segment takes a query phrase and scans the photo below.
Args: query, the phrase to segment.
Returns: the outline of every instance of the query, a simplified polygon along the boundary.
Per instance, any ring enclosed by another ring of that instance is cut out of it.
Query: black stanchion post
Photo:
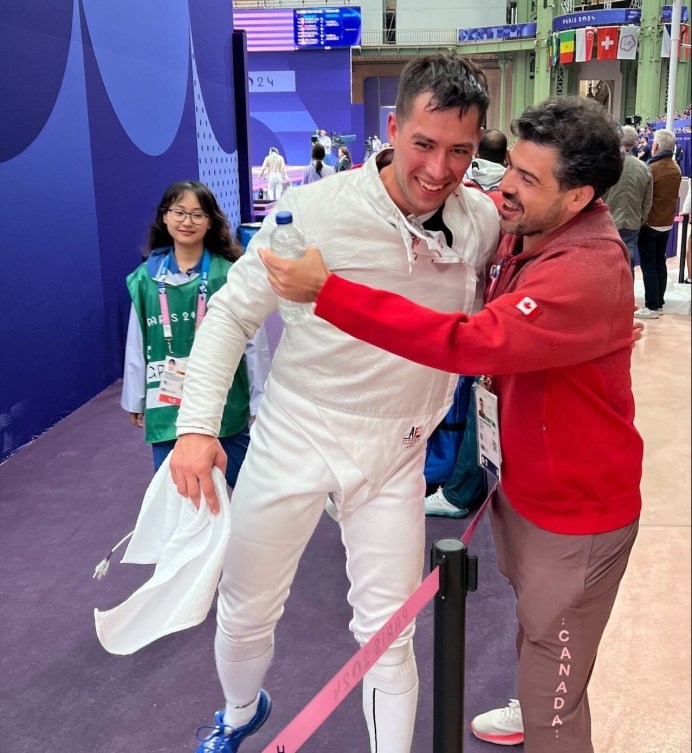
[[[460,539],[449,539],[435,540],[431,553],[431,567],[439,566],[440,586],[435,598],[434,627],[433,753],[463,753],[464,708],[465,615],[466,611],[466,595],[468,591],[475,591],[477,584],[477,558],[468,554],[465,544]]]
[[[680,252],[680,257],[678,281],[680,283],[684,283],[686,277],[685,273],[686,255],[686,247],[687,235],[689,228],[689,215],[683,215],[683,219],[681,231]],[[692,188],[687,189],[692,191]]]

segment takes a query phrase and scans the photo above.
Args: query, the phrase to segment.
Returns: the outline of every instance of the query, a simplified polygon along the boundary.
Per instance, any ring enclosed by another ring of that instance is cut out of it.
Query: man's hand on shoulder
[[[198,510],[202,493],[211,511],[215,515],[220,511],[220,505],[216,493],[212,477],[212,468],[217,465],[225,475],[227,463],[227,457],[218,439],[212,436],[201,434],[184,434],[178,438],[171,455],[170,468],[172,477],[179,493],[183,496],[189,498]]]
[[[644,323],[637,320],[633,320],[632,339],[632,344],[633,346],[644,337],[645,327]]]
[[[317,298],[330,273],[318,248],[314,246],[307,246],[304,255],[296,260],[285,259],[276,255],[269,249],[259,249],[259,255],[268,272],[268,279],[274,292],[281,297],[296,302],[305,303],[314,302]]]

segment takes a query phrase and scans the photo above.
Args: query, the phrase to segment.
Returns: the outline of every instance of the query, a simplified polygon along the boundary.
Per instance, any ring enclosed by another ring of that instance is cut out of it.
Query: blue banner
[[[614,26],[634,24],[639,24],[641,15],[641,9],[628,8],[626,9],[600,10],[579,12],[564,15],[556,17],[553,21],[552,27],[553,31],[559,31],[569,29],[582,28],[588,26]]]
[[[534,38],[536,35],[537,25],[534,21],[533,23],[515,24],[487,27],[481,27],[465,29],[460,29],[458,33],[458,42],[465,42],[485,41],[518,38]]]
[[[682,131],[687,128],[688,132],[692,127],[692,120],[689,118],[684,119],[674,120],[672,124],[672,130],[677,132]],[[666,128],[666,120],[657,120],[651,124],[655,130]]]
[[[666,23],[672,23],[672,12],[673,6],[666,5],[662,7],[661,12],[661,20]],[[689,10],[687,6],[681,6],[681,23],[687,23],[689,18]]]

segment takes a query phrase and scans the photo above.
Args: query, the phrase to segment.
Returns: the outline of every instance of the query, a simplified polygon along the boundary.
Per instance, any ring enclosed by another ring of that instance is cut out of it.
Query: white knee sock
[[[415,658],[412,652],[403,663],[392,666],[383,666],[378,663],[363,678],[363,707],[369,732],[371,753],[410,753],[416,713],[418,693],[418,681]]]
[[[249,722],[256,712],[258,700],[257,696],[273,657],[274,646],[272,637],[250,643],[240,643],[229,640],[217,630],[215,642],[215,654],[217,670],[226,701],[224,721],[229,727],[236,728]]]

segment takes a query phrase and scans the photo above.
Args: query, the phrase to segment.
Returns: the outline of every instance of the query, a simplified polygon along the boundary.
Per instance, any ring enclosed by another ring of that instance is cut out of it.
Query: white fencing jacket
[[[493,202],[479,190],[461,186],[446,200],[442,219],[453,235],[452,247],[435,252],[411,230],[411,225],[392,201],[379,177],[379,168],[392,158],[390,149],[380,152],[360,169],[339,173],[324,181],[287,190],[276,206],[277,211],[290,210],[307,243],[319,247],[329,269],[349,279],[401,294],[421,304],[445,312],[457,310],[473,312],[482,304],[485,268],[497,247],[499,229],[498,216]],[[269,379],[329,411],[354,418],[360,427],[364,418],[385,420],[424,415],[430,416],[431,432],[448,409],[457,376],[414,363],[352,338],[314,315],[306,325],[286,325],[275,355]],[[185,391],[177,422],[178,435],[189,433],[217,434],[226,393],[246,343],[278,304],[256,249],[268,247],[275,224],[274,214],[269,215],[251,241],[246,253],[229,271],[228,282],[210,301],[208,313],[195,339],[186,378]],[[356,432],[345,432],[344,444],[357,440]]]

